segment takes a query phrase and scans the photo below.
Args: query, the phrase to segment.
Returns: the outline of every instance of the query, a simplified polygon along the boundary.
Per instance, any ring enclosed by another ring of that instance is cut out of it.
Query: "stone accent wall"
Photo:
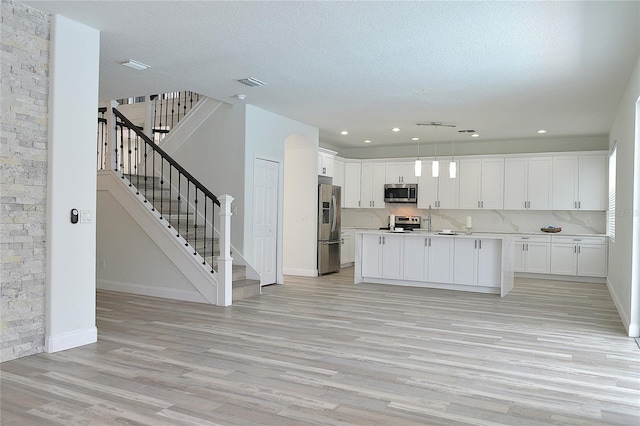
[[[45,340],[46,240],[47,158],[48,75],[50,24],[50,15],[11,1],[1,0],[0,27],[1,98],[0,105],[0,285],[0,362],[43,352]]]

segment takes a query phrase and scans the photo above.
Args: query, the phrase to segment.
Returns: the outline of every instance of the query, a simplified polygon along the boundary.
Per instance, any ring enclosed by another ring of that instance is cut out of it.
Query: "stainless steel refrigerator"
[[[325,184],[320,184],[318,192],[319,196],[318,209],[318,274],[320,275],[340,271],[341,232],[341,188],[337,186]]]

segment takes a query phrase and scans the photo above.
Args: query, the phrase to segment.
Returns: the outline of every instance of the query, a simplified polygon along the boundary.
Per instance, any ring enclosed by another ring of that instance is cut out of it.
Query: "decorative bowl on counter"
[[[560,227],[555,227],[550,226],[541,228],[542,233],[543,232],[552,233],[557,233],[561,232],[562,228]]]

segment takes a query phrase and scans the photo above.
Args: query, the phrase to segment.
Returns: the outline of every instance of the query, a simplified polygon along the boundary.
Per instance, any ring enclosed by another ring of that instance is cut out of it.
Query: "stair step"
[[[242,300],[243,299],[259,295],[261,294],[261,288],[259,280],[244,279],[233,282],[232,297],[232,301]]]

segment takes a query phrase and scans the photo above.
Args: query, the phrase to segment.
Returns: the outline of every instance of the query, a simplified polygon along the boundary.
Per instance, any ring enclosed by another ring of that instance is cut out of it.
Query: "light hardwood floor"
[[[515,288],[507,297],[441,290],[352,283],[353,268],[320,278],[287,277],[285,285],[263,288],[263,295],[239,301],[228,308],[109,292],[97,292],[99,343],[54,354],[39,354],[1,364],[1,425],[71,424],[220,425],[600,425],[640,425],[640,351],[634,339],[628,338],[604,284],[517,279]]]

